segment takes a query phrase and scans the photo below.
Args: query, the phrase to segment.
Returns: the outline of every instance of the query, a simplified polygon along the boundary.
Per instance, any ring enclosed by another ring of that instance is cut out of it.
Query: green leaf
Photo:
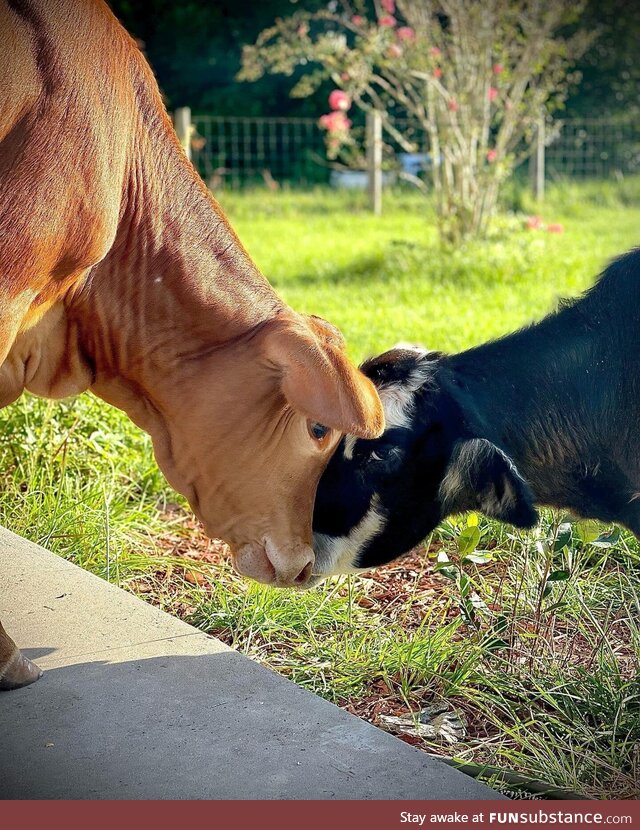
[[[437,561],[434,570],[452,581],[456,582],[458,577],[459,571],[457,567],[451,564],[447,555],[443,550],[437,554]]]
[[[572,527],[570,523],[564,523],[559,526],[553,545],[553,551],[556,552],[560,551],[569,544],[572,538]]]
[[[555,570],[549,574],[548,578],[548,582],[556,582],[565,581],[569,579],[571,575],[569,571],[565,570]]]
[[[459,572],[458,583],[459,590],[462,597],[465,598],[468,596],[472,586],[472,583],[468,576],[463,572]]]
[[[601,535],[590,543],[595,547],[602,548],[609,548],[619,541],[620,537],[620,532],[618,528],[615,528]]]
[[[576,523],[575,528],[579,539],[585,544],[592,542],[600,536],[601,532],[601,524],[595,520],[588,519],[586,520],[582,520]]]
[[[470,553],[465,556],[463,561],[467,561],[472,562],[476,564],[485,564],[492,561],[494,558],[493,552],[489,551],[475,551],[474,553]]]
[[[569,607],[566,601],[562,600],[554,603],[546,607],[547,614],[548,613]]]
[[[465,601],[467,602],[461,602],[459,606],[462,618],[465,624],[472,626],[476,626],[476,610],[471,602]]]
[[[436,567],[436,571],[446,578],[456,583],[458,574],[458,569],[453,566],[447,567]]]
[[[473,552],[476,548],[480,540],[480,529],[476,526],[471,526],[463,529],[460,533],[457,540],[458,545],[458,549],[461,555],[465,556]]]

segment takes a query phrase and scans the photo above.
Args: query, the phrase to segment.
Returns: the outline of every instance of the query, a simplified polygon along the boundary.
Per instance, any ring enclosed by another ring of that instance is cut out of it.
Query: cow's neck
[[[206,361],[208,373],[221,371],[214,357],[221,348],[248,338],[285,307],[254,265],[219,208],[185,160],[179,147],[170,143],[163,158],[150,146],[144,158],[153,160],[153,166],[134,165],[123,202],[123,212],[115,242],[107,258],[94,269],[85,286],[69,306],[70,316],[78,322],[82,350],[93,368],[92,390],[109,402],[125,410],[136,423],[155,435],[159,414],[175,393],[175,377]]]
[[[621,521],[632,527],[640,520],[633,500],[631,514],[625,506],[640,487],[636,448],[622,401],[633,404],[634,391],[623,371],[621,350],[614,344],[616,334],[603,320],[596,320],[586,299],[574,306],[564,309],[537,324],[498,341],[489,343],[445,360],[453,379],[452,390],[468,417],[472,429],[500,446],[512,459],[533,490],[537,503],[572,509],[597,518]]]
[[[90,270],[81,283],[47,311],[37,323],[19,335],[0,369],[0,407],[8,404],[25,389],[46,397],[62,397],[80,393],[91,386],[100,396],[123,409],[145,429],[151,429],[148,418],[178,362],[206,356],[227,343],[247,338],[285,307],[251,260],[224,217],[221,210],[186,161],[179,146],[162,120],[151,129],[141,137],[142,152],[135,154],[123,190],[120,220],[114,243],[104,260]]]
[[[123,213],[116,239],[109,255],[96,267],[72,307],[84,333],[85,346],[99,371],[126,376],[132,365],[149,364],[150,371],[176,358],[196,355],[245,335],[281,309],[283,305],[251,260],[215,202],[187,164],[178,148],[170,144],[160,159],[149,153],[153,166],[134,165],[124,196]]]

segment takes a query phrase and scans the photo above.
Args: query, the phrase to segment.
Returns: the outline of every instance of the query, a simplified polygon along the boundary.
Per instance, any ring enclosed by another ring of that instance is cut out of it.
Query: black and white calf
[[[534,504],[568,508],[579,516],[617,522],[640,534],[640,250],[624,255],[610,265],[593,288],[575,302],[562,302],[560,308],[538,323],[503,338],[456,355],[398,348],[367,361],[362,368],[377,386],[386,412],[387,428],[382,438],[368,441],[345,436],[328,466],[318,488],[313,522],[317,577],[380,565],[412,549],[447,515],[472,509],[522,528],[531,527],[538,521]]]

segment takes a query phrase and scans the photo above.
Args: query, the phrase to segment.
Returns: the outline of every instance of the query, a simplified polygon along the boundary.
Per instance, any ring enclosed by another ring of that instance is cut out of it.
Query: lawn
[[[149,440],[119,413],[87,395],[58,405],[26,396],[0,413],[0,523],[209,631],[304,686],[430,752],[472,763],[511,770],[593,798],[632,798],[640,796],[640,689],[637,681],[640,652],[640,551],[629,534],[549,513],[533,533],[520,533],[472,514],[447,522],[407,559],[373,573],[334,580],[308,593],[281,592],[246,582],[233,574],[221,545],[206,540],[155,468]],[[404,340],[450,351],[475,344],[541,316],[561,297],[575,295],[590,284],[608,259],[637,243],[640,225],[640,181],[612,184],[556,185],[541,210],[546,221],[564,225],[562,235],[524,229],[524,216],[535,211],[524,192],[512,187],[490,240],[451,250],[440,248],[428,204],[413,193],[389,194],[381,219],[368,214],[362,194],[310,193],[221,193],[219,197],[246,246],[282,296],[297,309],[326,316],[346,333],[355,360]],[[419,735],[418,714],[435,705],[446,711],[455,728],[448,737]],[[513,786],[488,778],[511,793]]]

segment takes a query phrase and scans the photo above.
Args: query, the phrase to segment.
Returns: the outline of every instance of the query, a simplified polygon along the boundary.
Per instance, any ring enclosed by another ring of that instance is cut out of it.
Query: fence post
[[[382,210],[382,120],[380,112],[374,110],[367,113],[366,126],[366,139],[368,182],[368,190],[371,209],[375,215],[380,215]]]
[[[536,200],[542,202],[544,198],[545,182],[545,123],[544,116],[541,116],[537,123],[535,133],[535,147],[534,151],[530,157],[530,170],[531,184],[534,196]]]
[[[181,144],[189,160],[191,160],[191,135],[192,131],[191,118],[191,111],[190,107],[180,107],[175,110],[174,117],[174,123],[175,129]]]

